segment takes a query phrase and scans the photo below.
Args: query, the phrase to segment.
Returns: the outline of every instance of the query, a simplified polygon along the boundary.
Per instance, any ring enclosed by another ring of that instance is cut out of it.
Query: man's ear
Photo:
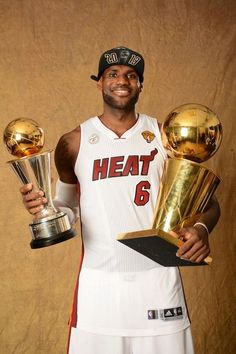
[[[97,83],[97,88],[100,90],[102,90],[102,76]]]

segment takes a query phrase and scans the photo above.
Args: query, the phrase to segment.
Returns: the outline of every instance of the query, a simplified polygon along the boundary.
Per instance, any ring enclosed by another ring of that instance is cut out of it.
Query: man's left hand
[[[209,245],[208,234],[206,230],[200,225],[195,225],[197,226],[183,228],[177,231],[178,238],[184,241],[184,243],[179,249],[176,255],[181,258],[194,262],[199,263],[205,259],[210,253],[210,249]]]

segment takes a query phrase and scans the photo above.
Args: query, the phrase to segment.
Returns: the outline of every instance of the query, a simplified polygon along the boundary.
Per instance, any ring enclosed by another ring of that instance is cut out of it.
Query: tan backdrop
[[[101,112],[101,99],[94,82],[89,79],[90,74],[96,73],[98,58],[104,50],[120,45],[130,46],[143,54],[146,60],[145,82],[138,109],[163,121],[170,110],[183,103],[196,102],[207,105],[219,114],[224,128],[224,141],[218,153],[207,164],[223,179],[217,193],[222,209],[221,220],[211,237],[212,254],[214,261],[211,267],[182,269],[197,354],[229,354],[235,352],[235,312],[234,243],[236,219],[235,192],[236,188],[235,155],[236,46],[235,41],[236,6],[233,0],[38,0],[0,0],[0,115],[1,133],[10,120],[23,116],[37,120],[46,132],[46,148],[53,148],[61,134],[71,129],[90,116]],[[0,310],[0,352],[4,354],[16,353],[35,354],[65,354],[67,337],[67,323],[79,259],[80,245],[79,237],[56,246],[32,251],[28,245],[31,239],[27,225],[32,220],[22,207],[18,180],[5,162],[11,158],[2,143],[0,147],[0,189],[1,193],[0,220],[1,273],[0,288],[1,293]],[[53,166],[54,181],[57,175]]]

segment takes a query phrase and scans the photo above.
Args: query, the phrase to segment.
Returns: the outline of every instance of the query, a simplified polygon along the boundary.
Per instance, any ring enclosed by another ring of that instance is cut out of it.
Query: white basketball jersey
[[[147,229],[151,228],[153,215],[159,189],[166,154],[161,141],[160,133],[156,119],[140,114],[135,125],[119,138],[115,133],[104,126],[98,117],[94,117],[81,124],[81,140],[80,151],[75,166],[75,171],[80,185],[81,195],[80,199],[82,230],[84,246],[84,257],[79,280],[78,303],[78,327],[91,332],[118,335],[150,335],[170,333],[185,328],[189,325],[178,268],[165,268],[116,240],[120,233]]]

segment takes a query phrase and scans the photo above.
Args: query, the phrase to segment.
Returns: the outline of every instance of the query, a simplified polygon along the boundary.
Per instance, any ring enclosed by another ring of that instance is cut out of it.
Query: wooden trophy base
[[[182,259],[176,256],[177,249],[185,243],[183,241],[161,230],[151,229],[146,230],[120,234],[117,240],[122,243],[156,262],[166,267],[183,266],[199,266],[208,265],[212,262],[212,258],[210,257],[205,258],[203,262],[197,263]]]

